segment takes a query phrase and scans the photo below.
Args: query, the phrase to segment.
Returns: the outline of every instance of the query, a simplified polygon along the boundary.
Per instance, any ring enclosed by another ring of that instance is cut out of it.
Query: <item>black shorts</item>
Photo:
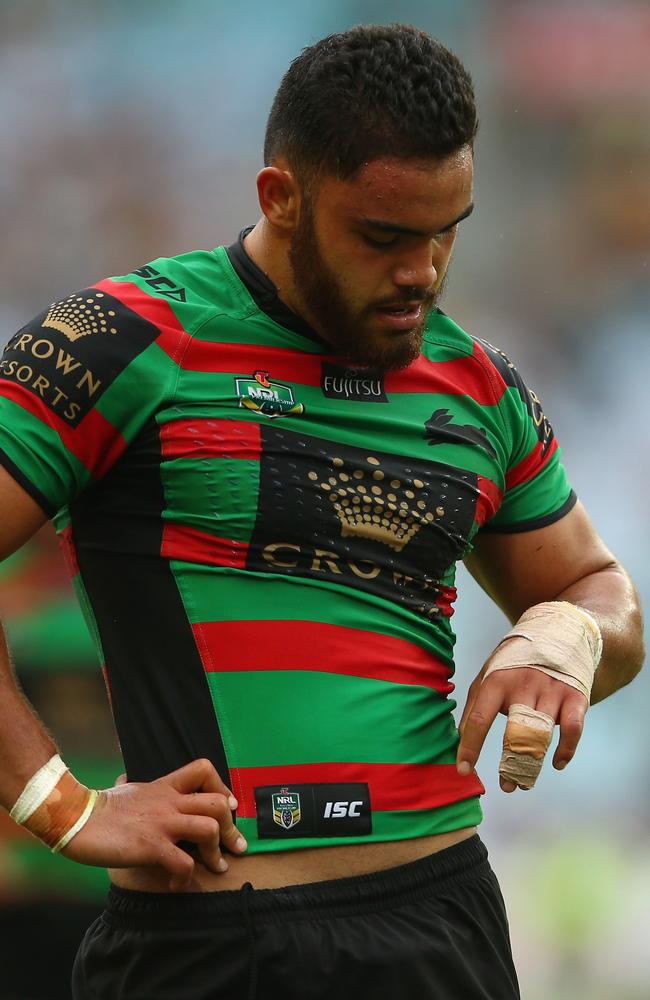
[[[487,851],[477,835],[457,845],[413,862],[376,873],[277,889],[253,889],[249,882],[240,890],[195,894],[150,894],[111,888],[104,914],[87,930],[73,970],[73,1000],[321,1000],[517,1000],[520,996],[512,960],[506,914],[498,883],[487,861]]]

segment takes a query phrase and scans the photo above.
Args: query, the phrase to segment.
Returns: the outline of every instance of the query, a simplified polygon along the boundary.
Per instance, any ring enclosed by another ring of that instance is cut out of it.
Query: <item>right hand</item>
[[[212,872],[221,873],[229,867],[221,853],[220,843],[235,854],[242,854],[248,846],[232,821],[231,809],[237,806],[236,800],[208,759],[198,759],[173,772],[147,783],[127,782],[122,776],[113,788],[101,791],[89,820],[62,851],[65,856],[80,863],[114,868],[156,865],[170,874],[170,891],[182,891],[190,888],[194,867],[194,859],[177,845],[177,841],[186,840],[197,844],[203,862]]]

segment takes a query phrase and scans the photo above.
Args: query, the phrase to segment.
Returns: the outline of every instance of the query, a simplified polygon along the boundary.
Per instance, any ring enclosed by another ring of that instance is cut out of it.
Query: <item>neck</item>
[[[245,250],[253,261],[266,275],[276,287],[278,296],[285,305],[298,315],[303,316],[299,307],[288,256],[289,238],[278,236],[272,229],[265,218],[262,218],[245,238],[244,243]]]

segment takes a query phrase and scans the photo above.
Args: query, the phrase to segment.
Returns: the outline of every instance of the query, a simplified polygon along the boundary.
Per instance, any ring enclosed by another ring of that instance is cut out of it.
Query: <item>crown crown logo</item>
[[[73,342],[83,337],[96,333],[106,333],[117,334],[117,329],[109,324],[116,314],[113,310],[104,310],[104,304],[96,301],[104,298],[104,293],[96,291],[92,297],[77,296],[73,294],[66,299],[52,304],[42,326],[58,330],[68,339]]]
[[[434,522],[435,518],[444,516],[444,507],[437,506],[434,513],[427,509],[428,490],[422,480],[389,478],[381,468],[381,461],[373,456],[367,456],[368,469],[354,468],[348,471],[343,460],[338,457],[332,459],[333,473],[326,481],[318,482],[333,506],[341,525],[342,537],[354,536],[379,542],[399,553],[423,526]],[[321,478],[317,472],[309,471],[308,478],[315,482]]]

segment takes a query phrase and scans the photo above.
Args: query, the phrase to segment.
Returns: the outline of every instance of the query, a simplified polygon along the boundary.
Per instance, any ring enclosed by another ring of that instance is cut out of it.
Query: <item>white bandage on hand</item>
[[[589,613],[567,602],[545,602],[529,608],[499,644],[488,659],[483,681],[494,671],[519,667],[531,667],[578,690],[589,700],[595,672],[602,653],[602,638],[598,624]],[[499,772],[502,777],[525,789],[532,788],[541,769],[546,752],[550,743],[555,722],[551,717],[526,705],[511,704]]]
[[[550,716],[522,704],[510,704],[503,744],[503,750],[499,768],[500,776],[524,789],[532,788],[541,770],[544,758],[550,744],[555,722]]]
[[[594,675],[602,654],[602,638],[598,624],[589,613],[567,602],[545,602],[533,606],[526,611],[511,630],[504,637],[488,659],[483,681],[496,670],[525,666],[534,668],[581,691],[589,701]]]

